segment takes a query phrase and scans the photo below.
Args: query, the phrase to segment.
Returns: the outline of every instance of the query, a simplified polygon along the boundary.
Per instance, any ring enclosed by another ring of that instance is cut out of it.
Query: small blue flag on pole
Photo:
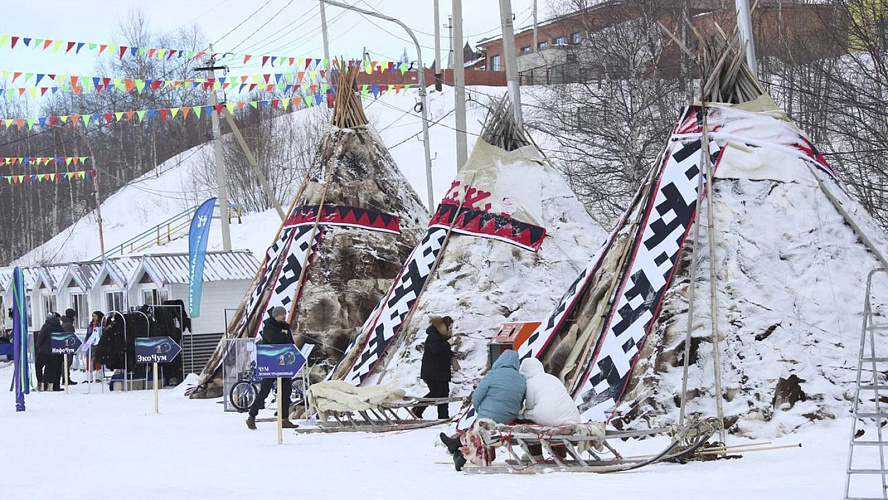
[[[189,231],[189,292],[188,296],[189,314],[192,318],[199,317],[202,291],[203,274],[206,251],[207,241],[213,213],[216,203],[216,198],[209,198],[196,211],[191,223]],[[223,216],[228,215],[224,212],[228,207],[223,207]]]

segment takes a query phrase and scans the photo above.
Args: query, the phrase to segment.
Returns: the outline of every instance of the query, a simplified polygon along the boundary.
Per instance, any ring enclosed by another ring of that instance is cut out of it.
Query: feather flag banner
[[[15,394],[16,411],[20,412],[25,411],[25,395],[30,393],[30,378],[28,358],[28,322],[27,317],[24,280],[22,271],[17,266],[13,272],[12,292],[13,304],[13,323],[12,327],[13,345],[13,357],[14,365],[13,380],[10,388]]]

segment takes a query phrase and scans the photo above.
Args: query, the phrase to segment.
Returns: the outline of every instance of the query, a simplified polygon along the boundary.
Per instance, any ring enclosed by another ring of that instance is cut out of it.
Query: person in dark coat
[[[451,371],[453,352],[449,341],[451,337],[453,320],[449,316],[441,317],[433,316],[430,320],[430,326],[426,329],[427,337],[425,343],[421,366],[421,378],[427,385],[430,391],[423,397],[428,398],[445,398],[449,396],[449,383],[451,379]],[[449,419],[449,413],[448,404],[444,403],[437,405],[438,419]],[[427,406],[417,406],[412,410],[417,417],[421,418]]]
[[[58,315],[54,313],[50,313],[47,317],[37,336],[35,348],[37,352],[35,366],[37,373],[37,377],[41,390],[50,391],[48,390],[61,391],[60,380],[61,373],[60,366],[57,366],[56,358],[61,362],[61,355],[52,355],[51,346],[51,334],[64,332]]]
[[[76,329],[74,323],[77,314],[75,310],[70,308],[65,311],[65,315],[60,318],[61,324],[65,332],[72,333],[76,333]],[[67,355],[68,360],[67,367],[67,376],[69,385],[77,385],[77,382],[71,380],[70,374],[70,370],[73,363],[73,355]]]
[[[295,344],[290,330],[290,325],[286,322],[287,310],[281,306],[275,306],[271,312],[271,316],[264,321],[259,343],[268,345]],[[259,393],[249,411],[249,416],[246,422],[248,429],[256,430],[255,419],[272,389],[275,379],[270,377],[262,380]],[[283,376],[281,380],[282,408],[285,413],[282,424],[282,428],[297,428],[298,426],[289,420],[290,399],[292,391],[292,379]]]

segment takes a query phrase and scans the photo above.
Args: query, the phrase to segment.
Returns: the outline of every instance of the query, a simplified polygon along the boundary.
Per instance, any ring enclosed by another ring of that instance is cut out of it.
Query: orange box
[[[519,346],[525,342],[542,322],[509,322],[503,324],[499,332],[493,340],[494,343],[502,344],[512,342],[512,349],[517,350]]]

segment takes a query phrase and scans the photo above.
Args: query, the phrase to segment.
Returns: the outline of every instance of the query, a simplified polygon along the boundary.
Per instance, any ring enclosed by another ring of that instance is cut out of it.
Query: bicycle
[[[262,379],[258,377],[258,373],[255,362],[251,362],[249,368],[243,371],[239,374],[238,381],[232,387],[229,393],[229,400],[234,408],[240,413],[247,412],[253,404],[259,392]],[[291,407],[304,404],[306,390],[302,377],[296,377],[292,379],[291,403]],[[277,394],[275,381],[272,393]]]

